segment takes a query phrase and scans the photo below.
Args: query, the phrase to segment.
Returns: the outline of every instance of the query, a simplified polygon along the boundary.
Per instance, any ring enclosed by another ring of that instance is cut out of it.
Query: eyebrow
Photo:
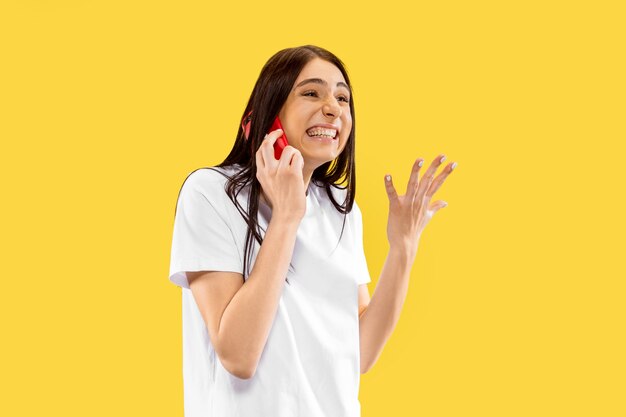
[[[313,83],[320,84],[327,87],[328,83],[324,80],[319,78],[310,78],[302,81],[298,84],[297,84],[295,88],[297,88],[305,84],[309,83]],[[346,88],[350,93],[352,91],[351,90],[349,86],[345,83],[340,81],[341,82],[337,82],[337,86]]]

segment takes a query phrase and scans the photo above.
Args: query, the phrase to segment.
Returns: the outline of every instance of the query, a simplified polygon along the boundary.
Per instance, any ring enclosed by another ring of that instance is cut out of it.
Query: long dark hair
[[[320,58],[334,64],[341,72],[351,91],[349,103],[352,119],[352,128],[343,151],[336,159],[323,164],[313,171],[311,181],[316,185],[324,188],[331,202],[339,212],[345,214],[339,241],[343,234],[347,214],[352,210],[356,188],[355,161],[355,122],[354,101],[351,84],[346,70],[341,60],[329,51],[313,45],[305,45],[298,47],[283,49],[272,56],[263,67],[240,120],[242,121],[253,108],[248,141],[244,138],[244,130],[239,125],[235,143],[231,151],[223,162],[214,166],[222,168],[238,164],[243,168],[231,177],[211,167],[198,168],[215,170],[228,178],[225,191],[248,225],[244,253],[243,275],[247,277],[253,245],[252,237],[261,245],[263,241],[258,220],[259,200],[262,186],[256,177],[256,153],[272,124],[288,97],[296,80],[304,66],[314,58]],[[237,195],[250,184],[249,198],[247,210],[243,209],[237,200]],[[331,191],[331,186],[346,191],[346,198],[341,204],[335,200]]]

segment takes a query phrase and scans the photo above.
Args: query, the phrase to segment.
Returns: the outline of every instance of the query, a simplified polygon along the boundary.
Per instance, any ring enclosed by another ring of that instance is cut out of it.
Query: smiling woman
[[[304,170],[303,174],[305,185],[308,184],[314,170],[323,164],[333,160],[341,153],[346,145],[352,129],[352,113],[350,107],[350,89],[342,73],[336,65],[321,58],[314,58],[305,65],[295,82],[295,86],[278,114],[289,141],[290,145],[299,150],[304,160]]]
[[[405,196],[398,196],[391,181],[385,182],[390,202],[388,229],[390,251],[371,302],[366,284],[371,281],[363,248],[362,214],[355,200],[355,123],[354,100],[347,73],[340,59],[322,48],[310,45],[278,51],[263,67],[243,114],[241,126],[230,153],[220,165],[195,170],[186,178],[179,193],[175,215],[169,280],[183,289],[183,364],[185,411],[187,416],[356,417],[360,415],[359,388],[360,374],[368,371],[377,359],[398,318],[408,285],[408,275],[421,230],[443,202],[427,203],[454,166],[433,180],[434,172],[444,159],[438,158],[418,183],[417,178],[421,162],[416,161]],[[274,146],[279,138],[289,138],[277,159]],[[267,132],[276,120],[280,121],[283,128]]]
[[[361,311],[364,307],[363,290],[369,300],[366,284],[371,281],[362,247],[362,218],[355,200],[354,125],[354,106],[349,78],[339,58],[321,48],[310,45],[278,51],[264,66],[243,112],[245,117],[229,156],[219,165],[193,171],[184,182],[177,201],[169,280],[183,288],[183,372],[186,415],[247,416],[360,416],[358,392],[361,363],[359,341],[359,287],[361,291]],[[273,145],[282,132],[276,130],[266,134],[277,116],[289,141],[278,161],[274,158]]]

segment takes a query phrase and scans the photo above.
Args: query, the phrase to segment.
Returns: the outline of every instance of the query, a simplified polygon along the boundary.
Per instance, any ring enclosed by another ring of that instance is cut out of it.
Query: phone
[[[283,131],[282,135],[275,141],[274,146],[275,159],[279,160],[282,154],[283,149],[288,145],[287,138],[278,116],[277,116],[274,121],[268,132],[268,135],[272,131],[278,129],[282,129]]]
[[[271,131],[278,129],[283,129],[283,134],[275,141],[274,146],[274,155],[276,160],[280,159],[283,150],[288,144],[287,138],[281,123],[278,116],[274,120],[268,132],[267,131],[268,135]],[[242,122],[242,128],[244,132],[244,136],[246,140],[248,139],[250,130],[251,116],[251,110],[246,116]]]

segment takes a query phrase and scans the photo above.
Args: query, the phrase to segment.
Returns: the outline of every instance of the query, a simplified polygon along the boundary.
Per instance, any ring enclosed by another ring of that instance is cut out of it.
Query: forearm
[[[393,331],[398,320],[407,294],[411,268],[415,257],[415,252],[410,250],[397,249],[391,248],[388,254],[383,267],[376,287],[368,306],[359,318],[361,374],[367,372],[377,360],[380,355],[387,340]]]
[[[252,376],[267,340],[277,309],[295,244],[298,223],[290,222],[282,222],[277,219],[269,224],[263,241],[253,267],[247,280],[234,296],[223,313],[218,332],[221,346],[226,358],[238,369],[242,370],[242,374]]]

